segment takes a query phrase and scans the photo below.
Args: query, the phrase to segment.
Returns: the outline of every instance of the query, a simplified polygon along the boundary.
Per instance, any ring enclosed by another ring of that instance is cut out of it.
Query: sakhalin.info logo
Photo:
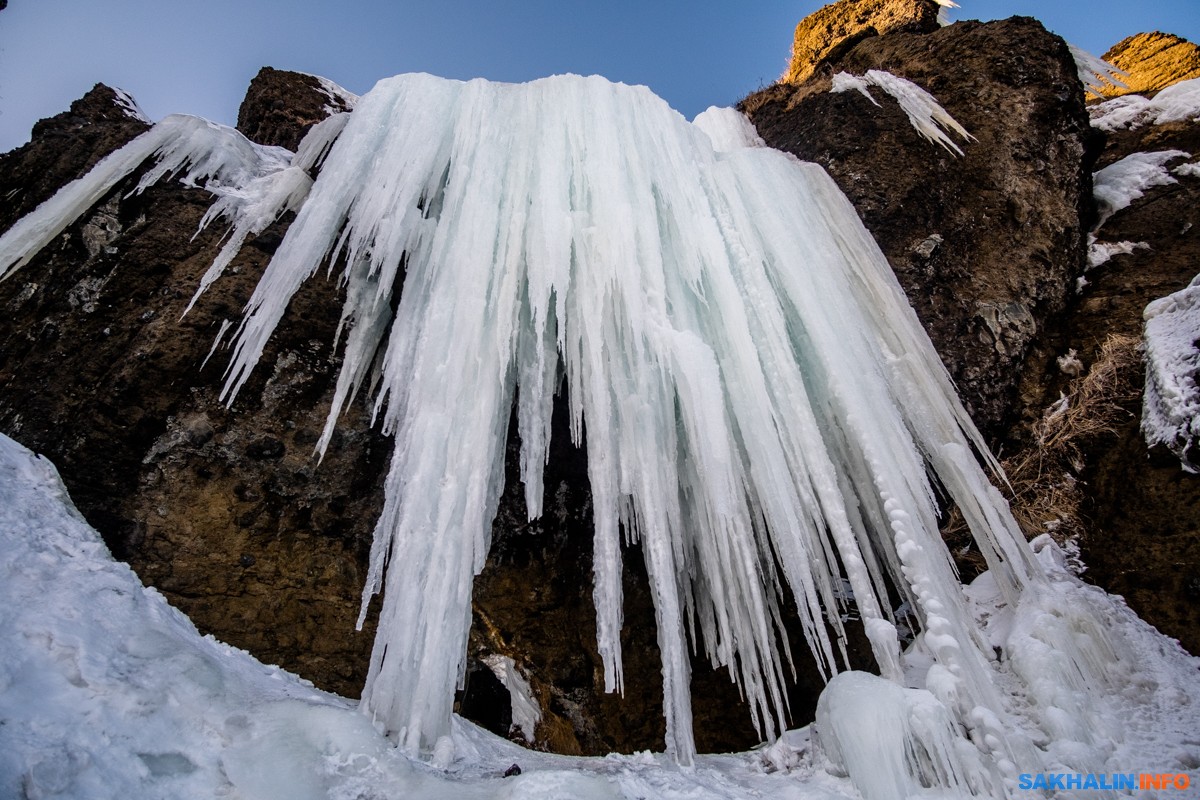
[[[1186,790],[1190,785],[1190,776],[1185,773],[1124,773],[1102,774],[1068,773],[1021,773],[1019,777],[1019,788],[1025,790],[1043,789],[1047,790],[1094,789],[1109,790]]]

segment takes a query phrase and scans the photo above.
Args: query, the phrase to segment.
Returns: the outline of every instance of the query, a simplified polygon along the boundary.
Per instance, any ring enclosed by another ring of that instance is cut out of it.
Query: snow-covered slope
[[[433,766],[409,760],[347,700],[315,690],[295,676],[254,660],[247,654],[202,635],[154,589],[145,588],[126,565],[113,561],[101,540],[74,510],[52,464],[0,435],[0,798],[146,799],[321,800],[394,797],[463,800],[504,797],[595,800],[624,797],[697,798],[807,797],[853,798],[849,782],[816,772],[803,782],[796,775],[768,774],[760,756],[703,757],[695,770],[683,773],[651,755],[584,760],[529,752],[456,718],[453,728],[458,760]],[[514,762],[525,771],[521,776],[502,777]]]
[[[391,797],[461,800],[499,798],[550,800],[628,798],[739,800],[764,797],[820,800],[860,796],[821,751],[813,751],[808,730],[791,731],[771,748],[739,755],[700,757],[691,771],[677,768],[665,757],[646,754],[583,759],[529,752],[455,718],[445,762],[411,761],[356,711],[354,702],[321,692],[291,675],[201,634],[154,589],[145,588],[126,565],[113,561],[99,537],[75,512],[52,464],[0,435],[0,796],[89,800],[141,798],[260,800],[332,800]],[[1013,616],[987,573],[968,592],[992,644],[1021,652],[1044,677],[1038,703],[1061,703],[1070,693],[1055,669],[1056,655],[1044,636],[1048,620],[1065,635],[1074,624],[1060,609],[1091,607],[1115,636],[1131,644],[1117,683],[1091,711],[1094,737],[1109,753],[1104,768],[1113,773],[1172,773],[1200,781],[1200,663],[1134,617],[1123,604],[1059,571],[1053,546],[1043,541],[1042,559],[1058,576],[1041,609]],[[877,732],[883,706],[859,692],[858,709],[831,701],[841,727]],[[886,781],[878,749],[848,766],[851,775],[868,771],[867,787]],[[905,657],[911,683],[932,661],[919,645]],[[503,777],[515,763],[523,774]]]

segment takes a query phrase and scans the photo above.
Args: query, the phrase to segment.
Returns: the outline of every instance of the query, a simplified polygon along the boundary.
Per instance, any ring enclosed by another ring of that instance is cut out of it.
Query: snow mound
[[[1126,95],[1088,107],[1092,126],[1108,132],[1185,120],[1200,121],[1200,77],[1177,83],[1158,92],[1152,100],[1140,95]]]
[[[1148,445],[1164,444],[1178,456],[1187,472],[1200,471],[1200,456],[1195,449],[1200,433],[1200,275],[1187,288],[1149,304],[1144,311],[1145,329],[1146,382],[1143,407],[1142,430]]]
[[[948,134],[954,132],[968,142],[976,139],[949,114],[945,111],[933,96],[912,82],[888,72],[879,70],[869,70],[861,77],[843,73],[834,74],[831,91],[837,93],[853,90],[857,91],[878,106],[868,88],[871,84],[882,89],[900,104],[914,129],[929,141],[939,144],[949,151],[961,156],[963,152]]]

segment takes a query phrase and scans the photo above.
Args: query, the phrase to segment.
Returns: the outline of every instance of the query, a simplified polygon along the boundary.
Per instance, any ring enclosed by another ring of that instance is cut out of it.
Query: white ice
[[[727,152],[746,147],[766,147],[753,125],[745,115],[731,108],[713,106],[696,116],[692,124],[709,136],[714,150],[718,152]]]
[[[1073,44],[1068,43],[1068,47],[1076,66],[1079,79],[1087,90],[1099,94],[1107,88],[1114,86],[1125,88],[1125,84],[1121,81],[1121,77],[1128,77],[1128,73]]]
[[[541,720],[542,713],[528,681],[520,672],[514,661],[510,657],[494,654],[483,657],[483,661],[509,692],[512,728],[520,730],[527,742],[534,742],[537,723]]]
[[[1142,429],[1148,445],[1163,444],[1178,456],[1185,469],[1192,473],[1200,470],[1200,456],[1195,449],[1200,433],[1200,304],[1200,275],[1187,288],[1149,304],[1144,311],[1145,327],[1144,334],[1146,369]]]
[[[129,194],[137,194],[165,177],[179,176],[186,185],[204,185],[216,194],[238,191],[260,177],[286,167],[292,155],[286,150],[254,144],[234,129],[191,116],[172,114],[141,135],[103,159],[86,175],[68,184],[0,236],[0,280],[7,278],[46,246],[72,222],[96,204],[144,162],[154,158],[155,163]]]
[[[795,598],[806,641],[827,674],[845,668],[842,604],[852,595],[882,676],[905,682],[891,591],[916,614],[926,664],[919,681],[964,731],[988,770],[1040,764],[1039,745],[1053,735],[1082,736],[1081,701],[1050,718],[1023,710],[1020,687],[1042,679],[1034,669],[1016,676],[1016,701],[999,689],[1002,672],[962,590],[937,527],[939,495],[959,503],[1002,601],[1015,607],[1046,590],[1046,578],[976,457],[997,470],[885,259],[843,194],[820,168],[755,144],[746,127],[720,112],[691,125],[646,89],[568,75],[514,86],[411,75],[383,80],[348,115],[310,133],[299,153],[329,151],[311,188],[287,174],[299,164],[283,156],[265,168],[258,149],[236,154],[237,137],[175,140],[158,128],[155,148],[131,144],[111,157],[129,170],[158,152],[147,183],[189,163],[225,165],[232,176],[206,181],[236,229],[252,230],[268,209],[299,206],[297,216],[251,298],[236,340],[224,395],[233,401],[296,290],[321,269],[336,269],[345,292],[343,364],[328,427],[364,383],[374,392],[376,415],[396,440],[364,598],[387,588],[362,709],[409,752],[443,764],[463,755],[449,709],[464,668],[473,576],[483,567],[502,480],[507,427],[514,402],[522,446],[521,475],[530,516],[539,515],[553,399],[565,387],[574,439],[587,438],[594,517],[594,597],[606,688],[622,688],[621,538],[640,544],[654,593],[670,757],[692,764],[690,650],[731,669],[765,738],[781,730],[788,659],[781,651],[780,601],[786,590]],[[1054,652],[1062,671],[1102,686],[1106,675],[1090,649],[1066,636]],[[885,73],[867,73],[872,82],[936,120],[920,89]],[[78,187],[66,188],[70,200],[34,213],[60,231],[87,206]],[[0,269],[31,255],[31,236],[0,237]]]
[[[937,20],[941,26],[946,26],[952,24],[950,16],[950,9],[960,7],[958,3],[953,0],[935,0],[940,7],[939,10]]]
[[[962,151],[949,135],[952,131],[967,141],[974,141],[974,137],[968,132],[945,110],[932,95],[909,80],[881,70],[870,70],[860,77],[844,73],[834,74],[831,91],[838,93],[854,90],[862,94],[875,105],[879,105],[870,93],[868,86],[873,85],[882,89],[896,100],[907,115],[912,126],[923,137],[960,156]]]

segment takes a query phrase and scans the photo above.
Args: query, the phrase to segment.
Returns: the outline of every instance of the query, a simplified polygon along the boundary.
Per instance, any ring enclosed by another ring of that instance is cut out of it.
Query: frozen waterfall
[[[809,646],[828,675],[845,669],[842,579],[848,583],[883,677],[900,684],[905,679],[892,607],[905,600],[914,611],[933,662],[921,680],[988,763],[1007,769],[1032,757],[1029,741],[1008,736],[1006,694],[997,688],[997,658],[974,618],[937,527],[939,496],[962,508],[1001,597],[1015,609],[1047,580],[978,460],[995,467],[888,264],[847,200],[821,168],[762,146],[745,119],[731,110],[712,110],[691,125],[646,89],[567,75],[518,86],[408,75],[381,81],[353,110],[314,128],[295,159],[281,162],[232,131],[169,119],[111,156],[0,239],[0,275],[10,274],[91,203],[148,158],[221,196],[210,215],[228,218],[235,232],[205,281],[215,280],[243,241],[288,208],[299,212],[246,307],[224,390],[231,401],[255,365],[295,291],[322,268],[338,273],[346,297],[342,321],[344,360],[322,450],[342,409],[364,385],[373,392],[376,416],[396,441],[362,603],[384,588],[384,602],[362,708],[411,752],[431,752],[449,734],[454,691],[463,673],[474,575],[483,568],[503,477],[505,438],[515,403],[526,502],[531,516],[540,515],[553,398],[566,387],[573,438],[586,438],[594,509],[594,601],[607,690],[621,690],[621,542],[640,543],[654,593],[669,750],[683,764],[693,757],[689,684],[689,646],[729,669],[744,691],[760,731],[771,738],[784,722],[788,657],[779,651],[781,597],[794,596]],[[1079,676],[1100,668],[1066,643],[1064,670]]]

